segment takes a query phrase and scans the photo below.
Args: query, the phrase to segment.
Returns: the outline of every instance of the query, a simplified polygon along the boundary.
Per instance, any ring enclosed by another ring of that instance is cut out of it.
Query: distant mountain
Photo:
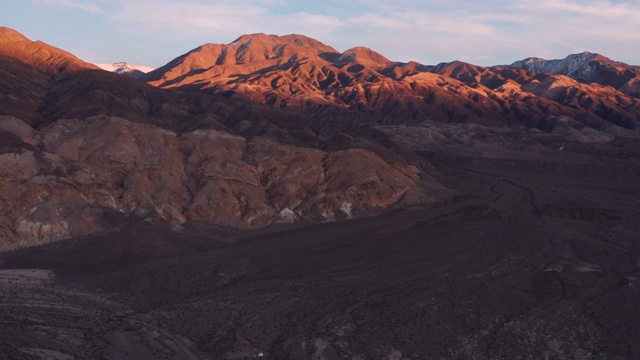
[[[595,57],[599,56],[598,54],[587,52],[582,52],[584,53],[570,55],[563,59],[547,60],[540,58],[532,57],[516,62],[508,66],[526,69],[532,71],[543,73],[560,74],[570,76],[574,76],[582,70],[588,62]]]
[[[628,95],[636,97],[640,97],[640,69],[636,66],[631,66],[625,63],[617,62],[599,54],[587,52],[570,55],[563,59],[546,60],[533,57],[512,63],[509,67],[520,68],[539,73],[560,74],[568,76],[583,83],[597,83],[601,85],[613,87]]]
[[[633,91],[623,92],[621,88],[633,90],[633,80],[615,87],[618,91],[585,81],[581,83],[563,74],[532,75],[513,66],[486,68],[457,61],[429,67],[415,62],[404,63],[392,61],[370,49],[358,47],[340,53],[331,47],[301,35],[280,36],[261,34],[243,35],[229,44],[204,44],[140,78],[150,84],[162,88],[173,88],[253,101],[301,112],[316,118],[340,118],[358,122],[389,124],[416,124],[427,120],[530,127],[549,127],[549,116],[567,116],[601,130],[612,124],[635,129],[640,127],[640,104]],[[550,69],[570,73],[574,76],[588,73],[580,67],[588,60],[588,67],[604,61],[602,57],[586,53],[559,64],[546,65]],[[537,60],[531,60],[523,64],[542,64]],[[596,78],[609,85],[602,76]],[[608,62],[607,69],[615,63]]]
[[[205,44],[185,54],[178,57],[167,64],[151,72],[143,78],[147,81],[152,82],[164,88],[176,83],[176,79],[184,75],[188,76],[195,80],[194,76],[203,74],[197,78],[206,78],[206,76],[225,75],[226,72],[218,73],[222,66],[228,67],[242,74],[247,74],[256,69],[276,65],[285,65],[289,61],[293,62],[298,58],[302,59],[310,57],[320,57],[326,54],[337,54],[336,50],[313,39],[299,35],[280,36],[259,34],[241,36],[233,42],[227,45],[221,44]],[[167,77],[166,83],[161,81],[163,76]]]
[[[53,75],[73,73],[81,70],[98,69],[95,65],[82,61],[75,56],[65,51],[40,41],[32,41],[23,35],[12,29],[5,27],[0,27],[0,54],[3,58],[15,60],[29,65],[36,69],[47,73]]]
[[[33,125],[40,123],[43,119],[43,114],[39,110],[45,106],[45,98],[52,80],[56,81],[61,80],[82,71],[99,69],[95,65],[82,61],[75,56],[63,50],[39,41],[33,41],[12,29],[0,26],[0,115],[7,114],[14,115]]]
[[[116,62],[114,63],[96,63],[95,65],[107,71],[113,72],[124,75],[134,78],[138,78],[144,74],[154,70],[154,68],[146,66],[136,65],[130,64],[126,62]]]

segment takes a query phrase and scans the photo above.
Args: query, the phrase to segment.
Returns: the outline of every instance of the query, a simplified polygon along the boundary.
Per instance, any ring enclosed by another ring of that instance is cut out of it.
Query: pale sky
[[[531,56],[553,59],[584,51],[596,52],[619,61],[640,65],[640,1],[592,0],[540,0],[536,1],[510,0],[483,1],[479,0],[357,0],[345,1],[323,0],[223,0],[215,1],[193,0],[0,0],[0,25],[13,28],[34,40],[41,40],[71,52],[86,61],[95,62],[125,61],[136,64],[157,67],[204,43],[229,43],[244,34],[259,32],[280,35],[295,33],[312,37],[341,51],[357,46],[366,46],[395,61],[414,61],[429,64],[459,60],[479,65],[507,64]]]

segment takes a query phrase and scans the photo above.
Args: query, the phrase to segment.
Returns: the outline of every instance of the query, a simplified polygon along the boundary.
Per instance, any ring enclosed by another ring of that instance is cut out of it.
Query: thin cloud
[[[200,39],[204,42],[211,42],[215,41],[228,42],[243,34],[263,32],[282,35],[292,33],[297,33],[326,40],[332,38],[332,35],[344,27],[344,21],[334,15],[300,12],[283,15],[272,10],[274,6],[286,6],[282,1],[246,1],[224,1],[213,4],[188,1],[176,2],[140,1],[122,6],[110,17],[110,21],[117,25],[121,30],[147,36],[162,34],[174,41]]]
[[[349,19],[349,23],[354,24],[358,24],[366,26],[371,26],[380,28],[384,28],[396,30],[411,30],[415,26],[414,22],[408,19],[404,19],[398,16],[385,16],[381,14],[368,13],[361,16],[359,16]]]
[[[80,10],[96,14],[103,14],[106,12],[94,3],[85,2],[69,0],[38,0],[39,3],[47,6],[54,7],[73,9]]]
[[[214,3],[194,0],[158,1],[140,0],[133,2],[122,2],[109,16],[110,21],[124,31],[146,36],[161,36],[175,42],[229,42],[243,34],[261,32],[279,34],[297,33],[316,38],[340,50],[360,45],[369,47],[392,59],[402,61],[415,60],[428,63],[461,59],[483,65],[489,65],[517,60],[528,56],[563,57],[573,52],[586,50],[593,51],[621,60],[640,62],[635,50],[640,40],[640,4],[604,0],[592,1],[562,0],[517,1],[497,0],[490,3],[462,0],[454,3],[442,0],[425,1],[409,0],[383,1],[359,0],[349,3],[325,0],[320,7],[303,6],[298,2],[282,0],[259,1],[255,0],[218,1]],[[87,5],[79,2],[58,1],[59,5]]]
[[[566,0],[542,0],[532,7],[530,2],[520,1],[517,3],[522,10],[528,9],[528,11],[567,15],[585,15],[596,16],[600,18],[605,17],[613,17],[618,18],[625,17],[631,17],[638,14],[638,7],[627,3],[621,3],[617,4],[610,1],[596,1],[578,2]]]
[[[545,45],[549,48],[556,47],[556,57],[559,51],[581,51],[588,50],[630,62],[635,62],[639,60],[635,50],[640,40],[640,34],[637,30],[640,26],[640,6],[627,3],[617,3],[610,1],[592,1],[582,2],[563,0],[543,0],[531,7],[530,2],[520,1],[514,4],[509,10],[521,13],[530,19],[529,24],[519,29],[518,32],[524,35],[531,42]]]
[[[338,18],[334,16],[321,15],[304,12],[299,12],[301,13],[296,13],[291,16],[280,16],[278,17],[280,21],[285,20],[294,24],[314,27],[316,26],[341,27],[345,25],[343,21]]]

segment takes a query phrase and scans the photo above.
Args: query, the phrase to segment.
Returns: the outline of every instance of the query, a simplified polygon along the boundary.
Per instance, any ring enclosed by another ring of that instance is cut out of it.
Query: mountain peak
[[[65,72],[74,72],[84,69],[98,69],[94,65],[87,63],[79,59],[75,56],[63,50],[40,41],[32,41],[20,33],[12,29],[5,27],[0,27],[0,44],[4,44],[0,48],[0,55],[26,63],[40,70],[50,74],[57,74]]]
[[[338,62],[345,63],[358,63],[366,66],[375,67],[385,66],[389,65],[391,61],[382,55],[369,48],[360,46],[349,49],[342,53],[342,54],[338,60]]]
[[[530,57],[520,61],[521,62],[525,64],[529,64],[536,63],[544,61],[546,61],[545,59],[536,57]]]
[[[584,62],[589,60],[599,55],[599,54],[586,51],[576,54],[572,54],[566,57],[564,60],[572,60],[574,59],[578,61]]]
[[[27,37],[15,30],[7,27],[0,27],[0,42],[5,43],[9,42],[30,41]]]
[[[373,54],[379,55],[378,53],[371,49],[367,47],[362,46],[358,46],[349,49],[344,52],[344,54],[364,55],[368,55]]]
[[[569,55],[563,59],[546,60],[541,58],[531,57],[512,63],[510,67],[520,68],[536,72],[559,74],[570,76],[580,69],[582,67],[590,60],[599,55],[598,54],[585,51],[581,53]]]
[[[331,47],[326,45],[319,41],[303,35],[296,34],[282,35],[284,36],[270,34],[256,33],[241,36],[228,45],[234,48],[237,52],[246,51],[254,51],[263,52],[267,58],[272,58],[275,56],[283,56],[284,54],[278,54],[283,47],[290,47],[294,48],[290,53],[295,52],[321,54],[319,53],[330,52],[337,53],[337,51]]]
[[[202,45],[179,57],[162,67],[143,77],[145,81],[151,82],[185,75],[199,73],[210,70],[216,75],[218,70],[224,73],[226,69],[219,70],[221,65],[241,65],[254,64],[244,70],[246,70],[285,63],[297,59],[302,59],[312,57],[320,57],[328,53],[339,54],[337,50],[319,41],[302,35],[292,34],[284,36],[260,33],[241,35],[230,44],[219,44],[209,43]],[[238,71],[237,67],[234,71]]]
[[[624,63],[614,61],[609,58],[599,54],[587,51],[569,55],[563,59],[546,60],[538,58],[529,58],[515,62],[507,67],[523,69],[539,73],[556,74],[564,75],[583,83],[596,83],[607,86],[611,86],[633,96],[637,96],[638,92],[638,83],[636,79],[640,74],[637,68]]]
[[[285,42],[289,41],[293,42],[297,41],[320,42],[304,35],[296,34],[280,35],[261,33],[255,33],[251,34],[245,34],[240,36],[229,44],[242,43],[248,41],[259,40],[266,41]]]
[[[234,45],[239,46],[248,42],[250,43],[254,41],[272,41],[280,37],[277,35],[262,33],[255,33],[251,34],[245,34],[240,36],[228,45]]]
[[[154,70],[154,68],[146,66],[136,65],[125,62],[117,62],[113,63],[97,63],[93,64],[104,70],[115,73],[128,76],[134,78],[138,78],[143,75]]]
[[[104,70],[121,74],[126,73],[133,71],[139,71],[143,73],[147,73],[155,69],[147,66],[137,65],[131,64],[127,62],[115,62],[113,63],[95,63],[97,66]]]

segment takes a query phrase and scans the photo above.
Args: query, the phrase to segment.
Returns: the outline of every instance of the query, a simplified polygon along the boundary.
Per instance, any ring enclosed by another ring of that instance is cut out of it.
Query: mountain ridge
[[[434,118],[450,121],[536,126],[550,116],[569,116],[603,129],[609,123],[637,129],[639,120],[636,109],[640,108],[635,90],[640,77],[629,78],[624,84],[609,84],[607,75],[613,62],[603,57],[585,53],[569,57],[576,70],[586,61],[607,61],[601,72],[591,70],[591,74],[605,74],[594,82],[575,77],[582,85],[574,84],[560,78],[566,74],[537,75],[513,72],[518,66],[483,67],[458,61],[431,66],[412,62],[394,62],[368,48],[356,47],[341,53],[330,47],[307,37],[255,34],[242,36],[230,44],[206,44],[188,52],[141,78],[154,86],[243,99],[288,108],[317,117],[336,116],[358,121],[370,121],[384,123],[416,123]],[[612,93],[609,101],[600,95],[609,92],[596,85],[612,86],[621,93],[618,97]],[[571,74],[582,74],[586,72],[574,70]],[[544,82],[543,77],[555,78]],[[427,73],[445,77],[440,79]],[[569,88],[580,88],[575,92]]]
[[[8,30],[5,38],[15,54],[3,58],[13,66],[0,69],[0,86],[9,97],[0,106],[8,154],[26,154],[21,160],[6,166],[7,192],[21,194],[18,198],[6,198],[3,207],[8,212],[3,228],[8,238],[42,241],[75,234],[113,224],[112,219],[147,218],[179,225],[190,220],[238,226],[260,226],[291,221],[317,221],[375,214],[388,209],[432,201],[450,190],[430,175],[432,165],[415,152],[444,151],[470,156],[504,154],[521,159],[544,158],[561,149],[572,149],[580,159],[598,143],[598,154],[626,161],[638,155],[635,147],[640,113],[639,101],[607,86],[584,84],[564,75],[538,74],[515,68],[490,69],[458,61],[436,65],[394,62],[368,48],[358,47],[341,52],[305,36],[246,35],[227,45],[204,44],[146,75],[157,80],[146,83],[94,68],[63,51],[46,45],[37,45],[77,65],[77,71],[55,67],[55,62],[42,69],[38,56],[32,57],[32,41]],[[77,188],[99,186],[99,192],[73,196],[71,189],[50,177],[54,173]],[[78,220],[83,206],[96,213],[93,221]],[[67,217],[46,219],[55,207],[66,208]],[[42,207],[29,193],[50,194]],[[557,134],[567,134],[574,146],[560,145]],[[43,173],[47,180],[42,191],[36,189]],[[71,229],[63,225],[70,220],[84,225]],[[513,141],[501,128],[520,134]],[[12,171],[16,166],[23,169],[19,179]],[[438,141],[427,143],[415,134]],[[32,209],[34,214],[23,214],[22,209]],[[87,180],[96,177],[105,185]],[[123,151],[138,154],[123,157]],[[525,152],[522,144],[532,144]]]
[[[0,55],[26,63],[40,70],[52,75],[71,73],[83,70],[94,69],[98,69],[98,67],[82,60],[70,53],[40,41],[32,41],[25,36],[10,28],[2,27],[0,30],[0,42],[6,46],[0,47]]]
[[[537,72],[548,73],[561,74],[569,76],[573,75],[577,70],[587,62],[592,59],[599,56],[603,56],[596,53],[586,51],[576,54],[571,54],[563,59],[546,60],[541,58],[534,57],[530,57],[523,60],[515,62],[507,66],[521,68]]]
[[[602,55],[585,51],[585,52],[570,55],[563,59],[546,60],[539,58],[528,58],[502,67],[522,68],[531,71],[543,73],[560,74],[570,77],[584,83],[595,83],[607,86],[611,86],[628,95],[636,97],[640,97],[640,69],[635,66],[612,60]]]

